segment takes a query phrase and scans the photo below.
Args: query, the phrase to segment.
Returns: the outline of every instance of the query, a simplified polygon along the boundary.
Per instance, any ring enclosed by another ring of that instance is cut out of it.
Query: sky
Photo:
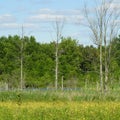
[[[31,35],[35,36],[36,40],[37,41],[42,43],[51,42],[55,40],[55,31],[54,26],[56,18],[60,19],[62,22],[64,17],[64,26],[61,34],[65,37],[71,37],[78,40],[80,44],[88,45],[93,44],[89,36],[89,30],[79,24],[83,19],[82,9],[83,9],[84,0],[1,0],[0,3],[0,9],[1,7],[0,14],[0,36],[17,35],[22,35],[22,25],[24,29],[24,32],[23,32],[25,36],[31,36]],[[93,4],[90,0],[87,0],[89,4],[90,8],[91,6],[92,8]],[[118,2],[120,4],[119,0],[115,0]]]

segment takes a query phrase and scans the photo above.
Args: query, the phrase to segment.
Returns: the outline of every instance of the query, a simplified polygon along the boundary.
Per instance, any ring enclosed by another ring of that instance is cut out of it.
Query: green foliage
[[[55,71],[55,42],[47,43],[38,43],[34,37],[34,36],[29,37],[25,36],[22,40],[20,36],[14,35],[16,36],[0,37],[0,82],[8,84],[8,89],[12,89],[19,88],[20,86],[20,66],[21,48],[21,44],[23,41],[23,69],[24,87],[27,88],[41,88],[39,87],[45,88],[54,87]],[[59,61],[58,76],[59,80],[58,81],[59,87],[61,87],[61,79],[63,75],[64,81],[64,87],[69,87],[73,88],[82,87],[85,83],[86,79],[89,79],[90,82],[94,82],[96,83],[99,79],[99,47],[97,48],[93,46],[86,46],[80,45],[78,41],[69,37],[67,38],[62,38],[60,43],[59,44],[58,53]],[[118,37],[113,40],[108,46],[109,48],[111,45],[111,56],[109,62],[109,77],[111,81],[118,80],[120,79],[120,59],[119,55],[120,51],[120,38]]]
[[[80,74],[79,67],[77,66],[79,66],[81,62],[82,56],[81,52],[79,50],[79,46],[77,41],[72,39],[73,38],[63,38],[59,46],[59,52],[60,56],[59,54],[60,73],[63,77],[64,76],[65,79],[75,78],[79,76],[77,75]]]
[[[116,80],[120,80],[120,36],[118,37],[117,37],[114,39],[113,40],[111,44],[111,54],[110,69],[110,76],[113,81]]]

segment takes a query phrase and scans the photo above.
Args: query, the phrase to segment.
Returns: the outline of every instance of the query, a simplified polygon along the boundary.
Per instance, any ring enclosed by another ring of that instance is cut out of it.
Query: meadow
[[[58,101],[56,102],[25,102],[21,104],[16,103],[12,102],[1,102],[0,105],[0,119],[3,120],[119,120],[120,118],[120,103],[118,102],[79,102],[64,102]]]
[[[118,92],[119,91],[113,90],[106,95],[101,94],[97,91],[93,90],[86,90],[70,91],[72,90],[66,91],[43,91],[37,90],[33,91],[29,90],[31,91],[6,91],[0,92],[0,120],[120,120],[120,96]]]

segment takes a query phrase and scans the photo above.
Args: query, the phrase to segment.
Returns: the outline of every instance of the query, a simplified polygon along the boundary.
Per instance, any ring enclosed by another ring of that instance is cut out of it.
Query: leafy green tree
[[[29,87],[33,86],[34,87],[44,87],[49,85],[49,83],[51,83],[53,79],[54,71],[54,45],[53,43],[47,44],[48,43],[43,44],[37,43],[34,37],[29,37],[31,38],[27,41],[26,46],[26,51],[25,49],[26,57],[25,61],[26,77],[26,86]],[[32,83],[33,85],[30,84]]]
[[[78,42],[70,37],[66,38],[63,38],[59,46],[59,60],[60,74],[59,72],[60,76],[59,75],[60,79],[59,77],[60,80],[63,75],[65,80],[71,80],[72,78],[72,81],[77,79],[80,73],[79,72],[79,66],[81,62],[82,56],[81,52],[79,50],[79,46]]]
[[[19,41],[19,37],[17,36],[10,36],[6,37],[1,37],[0,40],[1,47],[0,54],[1,59],[0,60],[0,65],[2,66],[1,69],[2,73],[1,71],[1,77],[2,77],[1,79],[5,82],[7,82],[10,88],[17,86],[14,84],[10,84],[13,82],[11,81],[16,81],[18,84],[18,79],[11,79],[10,75],[11,76],[15,76],[17,75],[13,74],[13,70],[15,72],[18,68],[19,64],[18,60],[19,56],[19,49],[18,45]]]
[[[111,50],[110,59],[109,64],[110,62],[109,68],[110,66],[110,71],[109,75],[112,81],[113,80],[120,80],[120,36],[118,37],[117,37],[114,39],[113,40],[111,43]]]

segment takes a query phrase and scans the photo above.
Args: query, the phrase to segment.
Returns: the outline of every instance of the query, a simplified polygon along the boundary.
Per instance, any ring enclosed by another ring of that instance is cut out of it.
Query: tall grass
[[[111,90],[106,94],[102,94],[98,91],[97,91],[94,89],[81,89],[79,90],[67,90],[63,91],[57,90],[59,91],[49,90],[43,90],[45,91],[38,90],[30,91],[32,90],[22,91],[4,91],[0,92],[0,101],[16,101],[20,102],[35,101],[52,101],[50,102],[55,101],[120,101],[120,91],[119,89],[115,90]]]
[[[62,91],[60,90],[56,91],[52,90],[37,90],[17,91],[4,91],[0,92],[0,120],[119,120],[120,116],[120,93],[119,95],[120,90],[118,89],[111,90],[106,94],[102,94],[98,91],[92,88],[91,89],[89,88],[90,89],[70,90],[66,90]]]

